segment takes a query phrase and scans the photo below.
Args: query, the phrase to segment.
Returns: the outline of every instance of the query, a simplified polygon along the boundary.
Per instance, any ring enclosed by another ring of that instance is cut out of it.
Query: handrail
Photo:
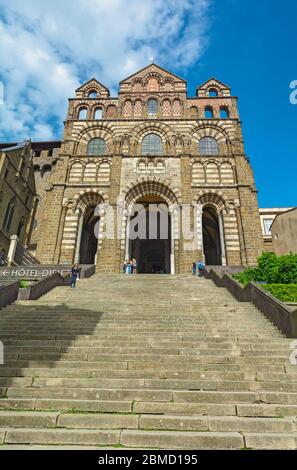
[[[70,281],[70,274],[64,277],[59,273],[55,273],[50,276],[35,283],[25,289],[20,289],[18,300],[37,300],[55,287],[68,285]]]
[[[17,300],[19,291],[19,282],[17,281],[18,282],[13,282],[9,284],[2,286],[0,286],[0,308],[2,308],[6,306],[11,304]]]
[[[233,277],[228,274],[224,274],[222,277],[212,268],[209,272],[206,268],[204,271],[204,277],[211,280],[219,287],[225,288],[240,302],[249,302],[253,304],[286,336],[290,338],[297,338],[297,309],[293,310],[284,303],[277,299],[254,282],[249,283],[246,287],[242,287],[240,283],[236,281]]]

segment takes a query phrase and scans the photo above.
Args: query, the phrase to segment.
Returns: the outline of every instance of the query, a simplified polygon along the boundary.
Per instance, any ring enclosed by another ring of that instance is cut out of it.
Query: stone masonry
[[[97,253],[94,258],[99,272],[120,272],[124,258],[130,255],[126,237],[129,210],[139,199],[162,200],[168,207],[172,218],[171,272],[180,273],[188,272],[194,259],[203,256],[208,264],[254,265],[263,248],[263,242],[256,191],[252,168],[245,153],[236,97],[231,95],[231,89],[213,77],[197,88],[196,96],[189,98],[187,94],[187,82],[153,63],[121,82],[118,97],[110,97],[109,90],[94,78],[76,90],[76,97],[70,99],[62,147],[55,154],[56,165],[52,167],[44,193],[43,210],[39,212],[38,226],[34,238],[38,241],[36,255],[42,264],[82,262],[80,256],[88,209],[103,204],[114,209],[113,214],[101,207]],[[112,218],[117,236],[113,239],[105,235],[108,218]],[[188,220],[193,232],[193,240],[184,239],[182,223]],[[161,151],[145,150],[145,142],[153,137],[157,142]],[[184,205],[189,206],[189,212],[178,217],[174,211]],[[121,217],[116,217],[119,199],[122,205]]]

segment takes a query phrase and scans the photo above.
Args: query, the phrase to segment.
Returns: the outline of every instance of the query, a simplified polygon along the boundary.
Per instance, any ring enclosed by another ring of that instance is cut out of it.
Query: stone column
[[[222,217],[222,213],[221,211],[218,215],[219,225],[220,240],[221,248],[221,256],[222,266],[226,266],[226,257],[225,244],[224,233]]]
[[[10,239],[11,240],[9,249],[8,254],[8,266],[12,266],[14,262],[15,255],[19,239],[17,235],[13,235]]]
[[[82,237],[83,225],[84,219],[84,215],[81,210],[80,216],[78,229],[77,238],[76,248],[75,257],[75,263],[79,263],[80,259],[80,252]]]

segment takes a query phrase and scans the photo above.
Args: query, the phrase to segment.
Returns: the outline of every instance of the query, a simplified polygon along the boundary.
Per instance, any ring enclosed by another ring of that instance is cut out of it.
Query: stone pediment
[[[220,96],[221,95],[226,96],[230,96],[231,92],[231,88],[227,85],[220,81],[214,77],[212,77],[209,79],[201,85],[197,87],[197,95],[202,97],[203,96],[207,96],[208,91],[212,89],[214,89],[218,91]]]
[[[185,80],[170,72],[156,64],[150,64],[150,65],[133,74],[120,82],[120,92],[127,92],[132,91],[141,92],[175,91],[186,91],[186,87],[187,85]]]
[[[109,97],[110,94],[108,88],[99,82],[96,78],[93,78],[87,82],[79,87],[76,91],[76,96],[78,97],[87,98],[91,92],[96,92],[98,97],[102,97],[104,98]]]

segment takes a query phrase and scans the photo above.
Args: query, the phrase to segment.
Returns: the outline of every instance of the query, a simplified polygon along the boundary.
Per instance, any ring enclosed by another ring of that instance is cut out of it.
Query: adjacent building
[[[32,222],[35,216],[36,200],[36,190],[33,167],[33,152],[30,140],[17,144],[0,144],[0,252],[1,264],[4,263],[8,255],[12,235],[17,235],[20,245],[24,246],[29,238],[32,227]]]

